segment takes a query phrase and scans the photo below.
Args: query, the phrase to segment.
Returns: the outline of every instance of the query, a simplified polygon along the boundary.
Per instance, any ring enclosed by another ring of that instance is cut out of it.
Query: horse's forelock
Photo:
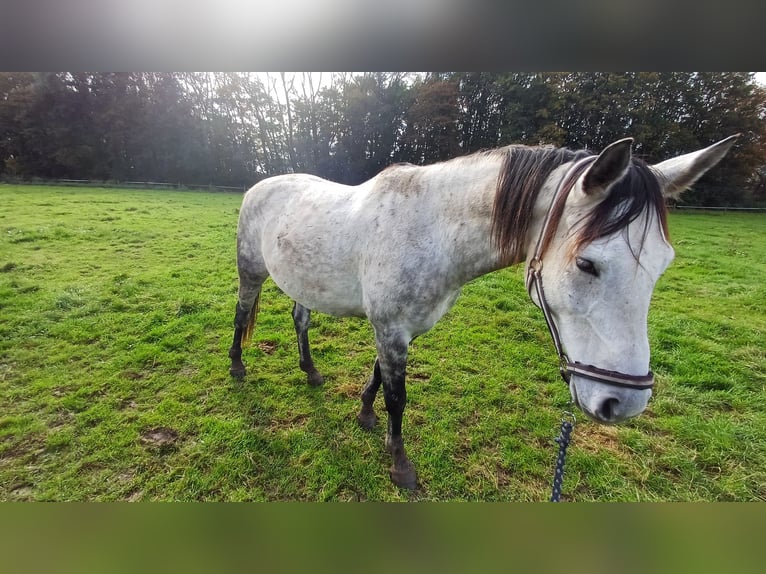
[[[625,228],[637,219],[646,211],[648,216],[644,218],[641,243],[635,250],[631,247],[634,256],[637,260],[649,229],[652,219],[656,216],[665,238],[669,242],[669,234],[667,222],[667,210],[660,183],[651,168],[642,159],[634,158],[631,166],[624,177],[613,186],[606,198],[595,207],[578,226],[578,230],[574,248],[575,252],[583,246],[596,240],[613,234]]]

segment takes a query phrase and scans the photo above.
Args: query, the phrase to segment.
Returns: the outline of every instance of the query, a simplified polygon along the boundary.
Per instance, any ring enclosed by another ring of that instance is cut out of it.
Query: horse
[[[389,478],[401,489],[416,489],[417,474],[403,447],[402,420],[407,400],[405,374],[409,343],[428,330],[453,306],[464,284],[478,277],[525,261],[529,298],[542,310],[561,360],[561,372],[574,404],[589,417],[601,423],[618,423],[642,413],[648,404],[654,379],[649,367],[647,316],[654,284],[675,257],[668,233],[665,197],[677,197],[726,155],[739,133],[703,149],[650,165],[632,154],[633,138],[620,139],[597,154],[549,146],[510,146],[475,153],[431,165],[394,164],[359,186],[347,186],[305,174],[287,174],[265,179],[248,190],[241,205],[237,230],[238,299],[235,312],[230,374],[240,379],[247,374],[241,354],[254,329],[262,285],[268,277],[295,302],[292,312],[299,350],[299,366],[313,387],[324,382],[311,357],[308,334],[311,311],[367,318],[373,326],[377,353],[371,376],[361,392],[361,408],[356,418],[361,428],[372,429],[378,420],[372,405],[382,383],[387,419],[385,446],[393,459]]]

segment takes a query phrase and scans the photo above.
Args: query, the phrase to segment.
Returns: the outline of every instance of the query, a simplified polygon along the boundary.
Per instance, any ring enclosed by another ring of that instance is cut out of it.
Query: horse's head
[[[543,307],[562,356],[563,368],[574,401],[586,414],[600,422],[615,423],[640,414],[645,408],[652,392],[647,327],[648,308],[655,283],[673,259],[675,253],[668,240],[664,197],[680,194],[727,153],[737,136],[732,136],[707,148],[650,166],[631,157],[631,139],[620,140],[610,145],[597,157],[566,164],[552,173],[545,184],[547,191],[542,197],[553,197],[551,206],[538,220],[549,219],[548,230],[543,223],[533,241],[527,261],[530,295],[536,304]],[[533,242],[538,236],[537,251]]]

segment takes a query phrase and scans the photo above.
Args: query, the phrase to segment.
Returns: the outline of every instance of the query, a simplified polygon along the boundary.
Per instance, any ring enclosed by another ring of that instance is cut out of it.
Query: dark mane
[[[491,232],[495,244],[500,252],[501,260],[506,266],[523,260],[526,255],[524,251],[528,229],[540,190],[545,181],[556,168],[562,164],[588,156],[588,152],[575,152],[565,148],[514,146],[507,147],[498,178],[497,189],[493,206]]]
[[[531,148],[512,145],[505,158],[499,176],[492,217],[492,237],[500,253],[502,264],[509,265],[524,260],[526,256],[524,249],[527,235],[535,204],[542,186],[553,170],[565,163],[589,156],[587,151],[574,152],[564,148]],[[595,240],[612,234],[626,227],[635,220],[647,209],[656,215],[665,236],[668,240],[667,211],[659,182],[653,170],[642,159],[634,158],[626,175],[612,187],[607,197],[574,226],[577,231],[574,253],[582,246]],[[543,254],[550,243],[563,214],[567,197],[565,193],[551,208],[551,223],[548,234],[543,240]],[[646,218],[642,241],[646,236],[651,218]],[[641,246],[632,252],[637,259]]]

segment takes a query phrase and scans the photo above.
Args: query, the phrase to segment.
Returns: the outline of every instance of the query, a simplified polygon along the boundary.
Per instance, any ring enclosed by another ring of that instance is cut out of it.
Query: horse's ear
[[[678,198],[682,192],[688,188],[695,182],[707,171],[718,163],[727,153],[741,134],[736,134],[718,142],[706,148],[667,160],[651,167],[658,175],[664,197]]]
[[[632,138],[626,138],[612,143],[603,150],[585,174],[582,187],[584,194],[593,195],[606,192],[611,185],[621,179],[627,172],[631,159]]]

